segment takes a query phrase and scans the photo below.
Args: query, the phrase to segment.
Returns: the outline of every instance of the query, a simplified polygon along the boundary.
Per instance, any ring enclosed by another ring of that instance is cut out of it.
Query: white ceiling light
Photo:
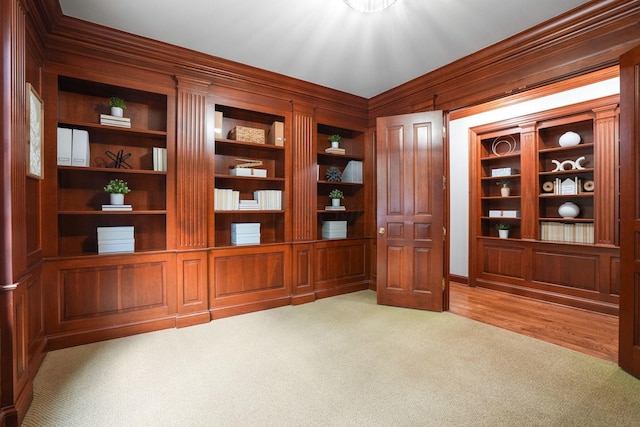
[[[378,12],[383,10],[389,7],[394,4],[398,0],[344,0],[345,3],[352,8],[357,11],[367,13]]]

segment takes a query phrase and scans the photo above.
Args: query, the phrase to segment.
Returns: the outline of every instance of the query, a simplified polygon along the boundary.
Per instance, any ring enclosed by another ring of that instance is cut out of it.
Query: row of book
[[[540,224],[541,241],[549,241],[575,243],[592,244],[594,243],[594,223],[566,223],[560,222],[542,221]]]
[[[260,223],[231,223],[231,245],[239,245],[260,244]]]
[[[159,147],[153,147],[153,171],[167,171],[167,149]]]
[[[240,192],[230,189],[226,189],[214,188],[214,210],[220,211],[225,210],[282,210],[282,190],[258,190],[254,191],[254,199],[240,200]]]

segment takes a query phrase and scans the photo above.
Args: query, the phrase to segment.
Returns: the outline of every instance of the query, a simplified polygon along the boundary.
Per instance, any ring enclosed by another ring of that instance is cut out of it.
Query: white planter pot
[[[499,236],[500,238],[504,239],[508,238],[509,232],[511,230],[504,230],[500,229],[498,230]]]
[[[501,187],[501,196],[504,197],[508,197],[510,194],[510,187]]]
[[[111,115],[114,116],[119,117],[123,117],[123,108],[119,107],[111,107]]]
[[[341,199],[331,199],[332,206],[336,207],[339,206],[340,206]]]
[[[113,205],[120,205],[124,204],[124,194],[118,193],[110,193],[110,203]]]
[[[331,147],[334,148],[339,148],[339,141],[331,141]]]

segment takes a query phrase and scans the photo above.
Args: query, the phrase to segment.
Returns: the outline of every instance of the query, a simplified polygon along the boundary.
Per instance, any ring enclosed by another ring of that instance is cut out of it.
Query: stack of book
[[[237,245],[260,244],[260,223],[231,223],[231,245]]]
[[[115,126],[120,127],[131,128],[131,123],[130,118],[113,116],[114,115],[100,114],[100,125]]]
[[[135,243],[133,226],[118,226],[114,227],[97,227],[98,247],[98,254],[113,253],[129,253],[134,252]]]
[[[330,147],[325,149],[325,152],[332,154],[337,154],[344,155],[346,152],[344,148],[338,148]]]
[[[167,171],[167,149],[159,147],[153,147],[153,171]]]
[[[351,160],[347,164],[342,174],[342,182],[359,183],[363,183],[363,166],[362,161]]]
[[[334,211],[342,211],[346,210],[346,207],[342,205],[336,205],[338,206],[331,205],[327,205],[326,207],[325,205],[325,210]]]
[[[257,200],[253,199],[254,200],[239,200],[238,209],[241,210],[258,210],[261,208],[260,207]]]
[[[346,238],[347,234],[347,221],[323,221],[322,228],[322,239],[337,239]]]
[[[102,211],[132,211],[132,205],[128,204],[103,204],[102,207]]]

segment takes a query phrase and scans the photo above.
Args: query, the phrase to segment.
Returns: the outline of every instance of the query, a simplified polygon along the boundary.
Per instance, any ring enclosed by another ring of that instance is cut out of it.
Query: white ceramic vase
[[[510,194],[510,187],[501,187],[501,196],[504,197],[508,197]]]
[[[578,216],[580,212],[580,210],[579,206],[572,202],[566,202],[559,206],[558,211],[559,215],[564,218],[574,218]]]
[[[339,141],[331,141],[331,147],[334,148],[339,148]]]
[[[119,117],[123,117],[123,108],[119,107],[111,107],[111,115],[114,116]]]
[[[500,229],[498,230],[499,236],[499,238],[505,239],[508,238],[509,232],[511,230],[505,229]]]
[[[120,205],[124,204],[124,194],[118,193],[110,193],[110,203],[113,205]]]
[[[340,203],[341,199],[338,199],[335,198],[331,199],[332,206],[335,207],[340,206]]]

